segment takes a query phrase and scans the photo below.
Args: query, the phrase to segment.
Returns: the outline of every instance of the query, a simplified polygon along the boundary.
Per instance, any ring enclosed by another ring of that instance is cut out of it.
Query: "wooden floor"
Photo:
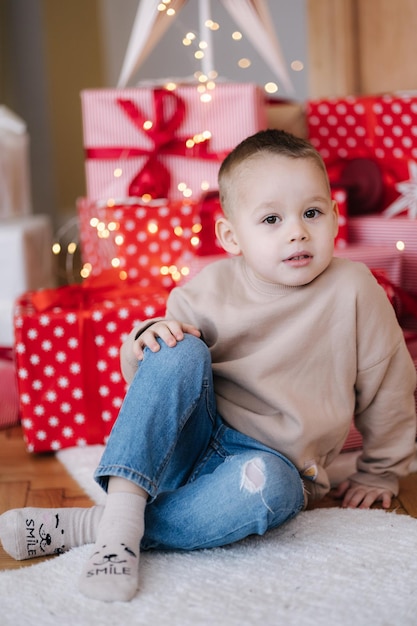
[[[53,454],[30,454],[26,452],[20,427],[15,427],[0,431],[0,514],[7,510],[26,506],[55,507],[92,506],[92,502],[73,479],[69,475]],[[401,489],[399,497],[393,501],[392,510],[417,518],[417,474],[413,474],[401,481]],[[14,569],[39,563],[42,559],[22,561],[15,561],[0,548],[0,570]],[[315,506],[326,507],[332,507],[339,506],[339,502],[328,497]]]
[[[69,475],[63,466],[55,457],[54,453],[40,454],[31,454],[26,452],[20,427],[14,427],[4,430],[0,430],[0,514],[7,510],[26,506],[55,507],[91,506],[93,503],[75,481]],[[0,548],[0,570],[11,569],[32,565],[50,557],[39,558],[35,560],[15,561]]]

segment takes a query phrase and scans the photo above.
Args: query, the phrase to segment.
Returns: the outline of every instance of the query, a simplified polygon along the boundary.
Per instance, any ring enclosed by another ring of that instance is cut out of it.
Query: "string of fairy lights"
[[[90,263],[84,263],[79,270],[75,268],[75,258],[80,255],[77,231],[77,218],[73,218],[57,232],[52,248],[52,253],[58,257],[64,255],[65,259],[64,266],[65,278],[70,282],[74,280],[87,278],[94,270]],[[120,232],[120,223],[113,219],[106,221],[100,218],[98,214],[90,219],[90,225],[94,232],[98,242],[102,240],[111,239],[116,248],[123,244],[123,236]],[[210,69],[205,72],[200,69],[194,73],[196,89],[200,96],[200,100],[202,104],[211,102],[213,92],[216,87],[217,71]],[[182,45],[193,50],[194,58],[204,66],[204,60],[209,51],[211,43],[194,32],[188,31],[182,37]],[[201,181],[200,189],[194,191],[185,181],[178,184],[178,189],[185,199],[197,198],[208,189],[209,185],[207,181]],[[188,267],[161,266],[161,274],[165,275],[169,274],[176,282],[189,272]],[[199,143],[208,141],[213,135],[208,128],[186,140],[186,146],[190,148]],[[175,8],[171,4],[171,0],[162,0],[157,7],[159,12],[166,12],[167,16],[174,17],[176,13]],[[191,245],[196,248],[200,245],[199,234],[202,228],[201,224],[194,224],[191,241]],[[204,23],[208,33],[212,33],[221,30],[221,26],[218,22],[208,18]],[[275,82],[269,81],[264,86],[265,93],[269,95],[276,94],[280,88]],[[237,66],[244,71],[252,65],[251,60],[245,56],[237,60]],[[302,71],[305,65],[299,60],[293,60],[290,65],[291,69],[296,72]],[[241,42],[244,37],[240,31],[235,30],[231,35],[231,42]],[[154,220],[150,217],[147,230],[151,234],[155,234],[157,226]],[[120,259],[117,253],[109,261],[110,265],[115,268],[120,267]],[[150,195],[145,194],[136,200],[146,205],[153,200]],[[177,90],[177,83],[171,81],[162,86],[169,91]],[[113,197],[104,202],[109,209],[117,205],[117,201]],[[113,175],[118,178],[124,173],[121,165],[114,170]],[[144,131],[150,130],[153,124],[152,120],[146,120],[143,125]],[[125,272],[121,272],[120,277],[125,278]],[[174,229],[173,235],[179,235]],[[136,199],[129,198],[130,203]],[[69,236],[71,241],[65,241]]]

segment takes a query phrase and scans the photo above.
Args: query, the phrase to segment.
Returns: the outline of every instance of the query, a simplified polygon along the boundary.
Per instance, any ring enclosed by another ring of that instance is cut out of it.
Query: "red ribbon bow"
[[[173,92],[163,89],[156,89],[152,92],[153,100],[154,119],[148,129],[145,122],[149,121],[149,117],[131,100],[120,98],[116,100],[117,104],[123,111],[138,131],[146,134],[153,144],[153,148],[129,147],[95,147],[86,149],[86,155],[88,159],[122,159],[146,155],[148,157],[143,167],[129,184],[128,195],[140,197],[147,193],[153,198],[161,198],[168,197],[171,180],[170,173],[159,157],[163,155],[170,155],[220,161],[226,156],[228,152],[208,152],[209,140],[187,144],[189,138],[179,137],[175,135],[185,118],[185,102]]]

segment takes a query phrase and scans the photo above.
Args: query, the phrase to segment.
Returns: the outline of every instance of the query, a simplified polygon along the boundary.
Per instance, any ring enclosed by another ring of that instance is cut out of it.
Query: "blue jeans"
[[[219,546],[232,543],[252,534],[262,534],[294,517],[304,506],[303,484],[298,471],[290,461],[278,452],[226,425],[216,409],[210,354],[202,340],[188,335],[172,349],[160,341],[160,350],[153,354],[147,347],[114,425],[95,475],[96,480],[106,491],[109,477],[116,476],[131,480],[150,494],[145,515],[145,533],[141,545],[142,549],[189,550]]]

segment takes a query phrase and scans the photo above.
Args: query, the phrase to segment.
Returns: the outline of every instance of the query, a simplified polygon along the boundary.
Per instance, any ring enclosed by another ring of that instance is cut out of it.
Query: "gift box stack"
[[[347,244],[345,248],[336,250],[336,254],[364,262],[372,269],[391,297],[413,358],[417,368],[417,354],[415,348],[417,339],[417,95],[400,93],[382,95],[324,99],[308,102],[306,107],[308,138],[323,156],[332,186],[345,189],[347,196]],[[352,447],[360,445],[360,437],[353,430],[350,436]]]
[[[322,155],[329,173],[331,184],[345,189],[347,194],[348,234],[347,238],[348,246],[343,254],[365,262],[373,269],[383,271],[395,290],[400,322],[406,330],[416,329],[417,273],[417,160],[417,96],[402,94],[388,94],[379,96],[350,97],[307,102],[307,119],[309,139]]]
[[[53,286],[52,255],[51,253],[52,233],[50,219],[45,215],[33,215],[31,202],[29,156],[29,138],[26,125],[16,114],[4,106],[0,106],[0,374],[0,428],[17,424],[19,420],[19,404],[14,350],[13,313],[15,299],[26,290]]]
[[[163,293],[150,289],[140,289],[120,279],[117,272],[108,271],[93,279],[87,279],[83,283],[47,290],[28,292],[17,301],[15,324],[22,426],[27,449],[32,452],[55,450],[70,446],[102,443],[108,435],[121,405],[126,388],[120,372],[119,351],[123,338],[140,319],[164,314],[166,298]]]
[[[166,300],[170,290],[188,270],[184,262],[204,246],[202,201],[206,193],[216,193],[218,169],[223,158],[239,141],[267,125],[262,89],[254,85],[221,83],[203,97],[195,84],[180,86],[173,91],[161,87],[87,90],[81,93],[87,195],[77,201],[84,280],[80,285],[71,285],[57,289],[27,292],[18,302],[15,319],[16,348],[19,370],[19,386],[23,431],[28,451],[39,452],[77,445],[104,443],[117,416],[126,388],[120,372],[119,350],[124,337],[139,320],[164,314]],[[212,223],[204,228],[211,231]]]

